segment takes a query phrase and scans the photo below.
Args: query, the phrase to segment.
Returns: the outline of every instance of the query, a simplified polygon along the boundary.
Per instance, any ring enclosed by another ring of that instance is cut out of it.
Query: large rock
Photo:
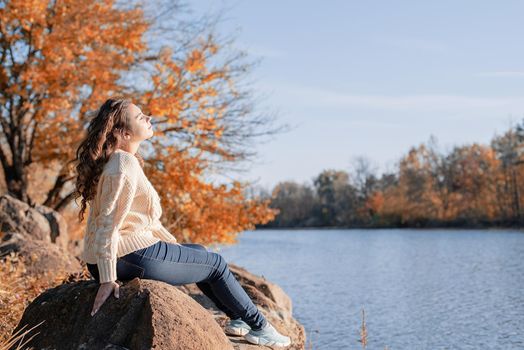
[[[0,195],[0,231],[5,232],[11,231],[20,233],[30,237],[46,241],[51,242],[50,226],[48,220],[37,210],[29,206],[28,204],[17,199],[8,194]]]
[[[8,194],[2,194],[0,198],[0,258],[11,253],[18,253],[25,258],[26,275],[45,276],[52,279],[57,276],[80,271],[82,267],[77,258],[69,253],[68,246],[67,224],[62,215],[50,208],[38,204],[34,208]]]
[[[136,278],[121,285],[119,300],[111,295],[100,309],[94,316],[89,315],[99,286],[95,281],[82,281],[63,285],[48,290],[36,298],[26,309],[19,324],[14,332],[26,325],[25,330],[45,321],[33,330],[25,339],[38,332],[26,346],[38,349],[141,349],[184,350],[192,349],[227,350],[234,348],[210,313],[185,293],[164,282]]]
[[[81,271],[82,267],[79,261],[67,251],[61,247],[48,241],[30,238],[32,237],[16,232],[0,232],[0,258],[12,252],[16,252],[24,258],[25,274],[32,275],[36,277],[45,275],[50,278],[67,274]]]
[[[15,198],[8,194],[2,194],[0,197],[0,231],[5,232],[11,231],[20,233],[29,237],[57,244],[67,250],[69,241],[67,230],[67,223],[62,215],[50,208],[40,205],[36,205],[34,209],[26,203]]]
[[[242,336],[226,336],[223,330],[228,319],[222,311],[193,284],[174,286],[159,281],[135,279],[124,283],[120,289],[120,299],[109,298],[92,320],[90,313],[98,286],[95,282],[82,280],[88,276],[85,267],[83,273],[72,275],[67,284],[47,291],[34,300],[32,304],[26,309],[17,329],[26,324],[28,329],[45,319],[45,323],[36,328],[26,339],[42,328],[44,333],[35,337],[33,345],[37,349],[147,349],[151,348],[166,349],[217,349],[254,350],[262,347],[249,344]],[[253,301],[270,322],[282,333],[291,337],[293,344],[286,349],[305,349],[305,330],[292,316],[291,300],[278,286],[233,264],[229,264],[231,270]]]
[[[37,204],[35,207],[36,210],[47,219],[49,226],[50,231],[49,231],[51,242],[52,242],[65,249],[68,249],[69,240],[68,227],[67,222],[63,216],[60,213],[49,207]]]

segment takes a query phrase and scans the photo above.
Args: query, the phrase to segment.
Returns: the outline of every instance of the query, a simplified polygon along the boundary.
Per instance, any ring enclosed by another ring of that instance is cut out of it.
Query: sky
[[[394,170],[396,162],[413,147],[428,142],[431,135],[435,137],[441,150],[446,151],[455,146],[474,143],[489,144],[490,140],[524,119],[524,23],[521,16],[524,11],[524,2],[520,1],[330,1],[302,1],[194,0],[189,3],[196,13],[211,13],[227,8],[226,14],[218,28],[221,33],[235,35],[235,47],[247,51],[251,57],[262,59],[251,75],[254,88],[266,97],[262,106],[278,113],[278,122],[292,126],[291,130],[257,146],[258,160],[250,165],[248,172],[233,176],[270,189],[282,180],[311,184],[313,178],[325,169],[351,170],[352,161],[359,156],[367,157],[380,173]]]

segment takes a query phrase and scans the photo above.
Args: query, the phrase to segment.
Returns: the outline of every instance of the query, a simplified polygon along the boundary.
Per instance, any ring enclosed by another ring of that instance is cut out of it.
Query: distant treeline
[[[495,136],[489,145],[475,144],[456,146],[445,154],[438,150],[436,138],[432,136],[427,143],[413,148],[395,164],[395,171],[377,176],[369,161],[363,157],[356,158],[350,172],[339,170],[326,170],[314,178],[311,185],[292,182],[280,182],[269,194],[266,190],[265,196],[272,197],[271,207],[280,211],[275,220],[259,227],[443,227],[518,226],[523,225],[524,161],[524,133],[522,125],[516,125],[501,136]]]

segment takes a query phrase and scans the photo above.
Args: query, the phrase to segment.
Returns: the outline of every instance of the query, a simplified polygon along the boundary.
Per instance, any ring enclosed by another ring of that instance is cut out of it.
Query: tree
[[[499,207],[505,219],[513,218],[522,221],[521,186],[519,179],[519,173],[521,172],[522,154],[524,147],[524,140],[522,126],[512,127],[502,135],[494,137],[491,142],[491,146],[500,162],[500,179],[497,183],[497,187]]]
[[[454,216],[471,222],[477,221],[481,219],[486,220],[491,220],[495,219],[500,215],[497,207],[496,184],[496,179],[499,163],[496,157],[495,153],[491,147],[477,144],[473,144],[465,146],[455,147],[445,159],[450,168],[449,181],[451,185],[451,192],[450,196],[451,200],[450,206],[455,214]]]
[[[271,207],[280,210],[274,221],[269,226],[285,227],[306,226],[310,221],[315,203],[315,192],[308,186],[288,181],[277,184],[273,190],[273,199],[271,202]]]
[[[171,17],[181,18],[183,6],[179,1],[122,3],[72,0],[60,1],[2,1],[0,8],[0,111],[1,115],[0,156],[8,192],[31,205],[35,204],[28,194],[29,168],[35,163],[45,167],[60,166],[54,185],[49,189],[43,204],[62,212],[74,198],[74,188],[70,182],[75,178],[70,162],[91,114],[105,99],[115,93],[130,98],[146,112],[153,115],[157,138],[149,145],[147,158],[153,166],[147,168],[148,176],[165,181],[157,183],[164,205],[174,203],[169,199],[185,195],[194,205],[169,207],[169,216],[190,225],[183,237],[205,236],[226,239],[227,234],[273,215],[266,200],[245,202],[241,190],[248,184],[211,185],[203,180],[209,173],[224,171],[253,158],[252,144],[256,139],[282,131],[285,126],[273,126],[274,116],[256,112],[256,101],[248,87],[240,84],[254,66],[255,62],[245,62],[245,53],[230,50],[232,39],[222,40],[214,34],[216,22],[206,19],[169,21]],[[197,205],[201,190],[216,200],[206,210]],[[197,224],[204,220],[217,220],[213,231],[203,232],[211,227]],[[213,215],[202,215],[202,210],[215,211]],[[176,182],[175,175],[186,180]],[[243,219],[237,225],[238,215]]]
[[[378,197],[376,192],[378,188],[379,182],[377,178],[377,166],[372,164],[370,160],[364,156],[358,156],[353,158],[351,165],[350,180],[355,188],[355,198],[354,203],[350,206],[354,209],[348,213],[350,216],[349,221],[361,224],[368,223],[371,218],[381,206],[377,205],[382,201],[377,201]]]
[[[319,219],[321,226],[333,225],[338,226],[347,224],[348,219],[356,209],[354,206],[356,201],[356,192],[354,187],[350,185],[348,173],[344,171],[330,170],[325,170],[313,180],[316,193],[318,199],[317,204],[316,215]]]

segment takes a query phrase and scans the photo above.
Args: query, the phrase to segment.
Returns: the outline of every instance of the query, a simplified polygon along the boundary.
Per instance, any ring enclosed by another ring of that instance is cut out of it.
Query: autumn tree
[[[309,214],[310,218],[323,226],[369,227],[413,227],[515,225],[522,225],[522,216],[524,184],[520,179],[524,178],[524,122],[495,137],[488,146],[476,143],[455,146],[446,152],[440,150],[435,136],[431,136],[428,142],[412,147],[398,160],[395,171],[376,176],[370,161],[363,157],[354,158],[348,182],[347,173],[335,170],[324,171],[315,178],[314,187],[315,205]],[[280,191],[280,198],[272,203],[280,210],[280,218],[288,218],[303,202],[296,191]]]
[[[506,220],[515,218],[522,223],[522,208],[523,204],[522,194],[524,189],[521,179],[524,179],[523,169],[524,137],[523,123],[522,125],[513,126],[507,131],[501,135],[495,136],[491,142],[491,146],[499,160],[499,176],[496,190],[497,194],[498,206],[502,216]]]
[[[146,147],[147,173],[162,197],[166,224],[179,238],[202,242],[221,241],[234,241],[234,233],[274,217],[268,201],[246,200],[242,192],[249,183],[212,184],[208,179],[210,174],[230,170],[254,158],[253,143],[259,138],[283,130],[286,126],[274,126],[274,116],[258,112],[252,90],[241,82],[257,62],[246,62],[246,53],[231,49],[234,40],[216,36],[216,26],[220,18],[184,18],[184,4],[177,1],[114,2],[68,0],[64,1],[26,1],[12,0],[0,2],[0,91],[1,105],[0,160],[4,173],[7,192],[32,205],[36,203],[27,192],[33,175],[30,169],[36,164],[45,168],[59,166],[54,184],[47,190],[42,203],[62,212],[74,198],[72,158],[92,114],[105,99],[115,94],[129,97],[146,112],[153,115],[156,135]]]

